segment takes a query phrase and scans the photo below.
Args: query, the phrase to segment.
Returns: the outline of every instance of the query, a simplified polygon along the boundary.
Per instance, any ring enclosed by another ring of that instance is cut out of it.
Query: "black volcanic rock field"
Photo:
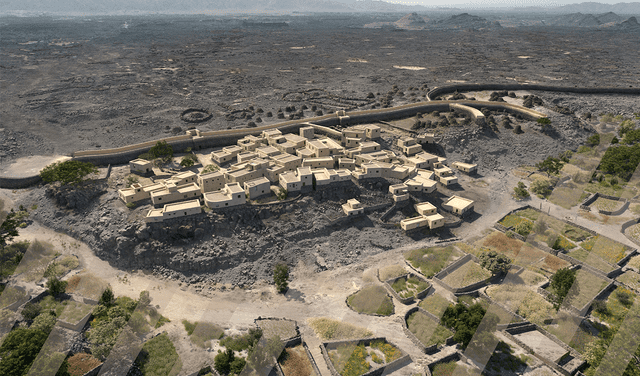
[[[395,31],[361,28],[382,16],[325,14],[314,16],[286,16],[247,22],[243,19],[196,16],[49,18],[28,18],[6,17],[0,19],[0,81],[2,96],[0,128],[5,132],[0,139],[0,163],[4,164],[18,157],[44,153],[67,154],[77,150],[114,147],[180,132],[192,125],[181,120],[180,113],[189,108],[208,109],[214,116],[197,127],[203,130],[239,128],[258,117],[266,124],[276,121],[277,109],[298,104],[305,91],[316,89],[325,91],[327,97],[356,99],[345,103],[329,99],[317,102],[318,110],[332,111],[343,106],[369,108],[373,102],[365,100],[368,93],[375,93],[376,102],[395,85],[406,91],[410,87],[431,88],[452,82],[535,83],[587,86],[637,86],[640,67],[636,33],[622,33],[607,30],[527,27],[479,30],[471,29],[432,31]],[[395,96],[390,105],[403,104],[423,97]],[[390,15],[389,20],[398,20],[403,15]],[[419,71],[393,67],[416,67]],[[308,109],[303,116],[313,116]]]

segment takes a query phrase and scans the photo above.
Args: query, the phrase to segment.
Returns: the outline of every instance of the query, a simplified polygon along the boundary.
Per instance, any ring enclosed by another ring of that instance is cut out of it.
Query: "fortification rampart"
[[[427,94],[427,100],[433,100],[441,95],[457,92],[462,92],[466,91],[507,90],[551,91],[554,92],[562,92],[582,94],[612,94],[635,95],[640,94],[640,88],[627,88],[605,87],[598,88],[576,87],[567,87],[546,85],[526,84],[455,84],[441,87],[437,87],[431,90]]]

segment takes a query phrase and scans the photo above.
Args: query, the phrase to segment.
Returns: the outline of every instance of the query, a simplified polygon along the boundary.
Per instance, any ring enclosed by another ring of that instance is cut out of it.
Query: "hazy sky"
[[[460,5],[481,7],[502,6],[518,7],[527,6],[559,6],[569,4],[583,3],[583,0],[384,0],[384,1],[401,4],[410,5],[435,6],[445,6],[449,5],[454,6],[460,6]],[[622,3],[620,1],[614,0],[598,0],[593,2],[608,4]]]

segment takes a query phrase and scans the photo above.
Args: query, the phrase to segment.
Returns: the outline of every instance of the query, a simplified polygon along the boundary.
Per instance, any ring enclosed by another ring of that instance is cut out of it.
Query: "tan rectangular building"
[[[198,214],[202,212],[201,205],[198,199],[183,202],[164,205],[163,209],[150,209],[146,216],[145,221],[150,222],[161,222],[166,219],[182,217]]]
[[[257,199],[261,197],[268,196],[271,194],[270,186],[270,182],[267,178],[264,177],[253,180],[244,183],[244,190],[246,194],[246,197],[253,200]]]
[[[206,193],[204,195],[204,201],[206,206],[212,209],[236,206],[246,204],[246,193],[238,183],[234,183],[232,184],[225,184],[225,187],[221,191]]]

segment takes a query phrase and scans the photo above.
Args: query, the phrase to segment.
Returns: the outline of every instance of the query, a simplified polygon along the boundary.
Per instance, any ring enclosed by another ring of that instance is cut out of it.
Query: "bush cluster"
[[[62,184],[80,184],[88,174],[98,174],[98,169],[91,163],[72,160],[62,162],[57,162],[47,166],[40,171],[40,176],[45,183],[50,183],[59,182]]]

